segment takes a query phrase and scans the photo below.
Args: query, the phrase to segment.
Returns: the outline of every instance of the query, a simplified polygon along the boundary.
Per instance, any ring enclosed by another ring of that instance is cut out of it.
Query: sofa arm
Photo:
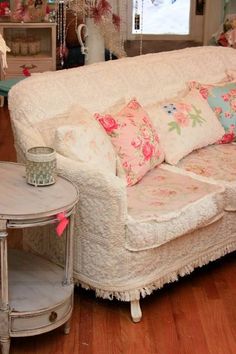
[[[45,146],[45,143],[43,139],[36,129],[35,130],[32,126],[24,124],[21,122],[17,120],[11,120],[11,124],[14,137],[14,143],[17,155],[17,161],[22,163],[25,159],[25,154],[27,150],[33,147],[38,146]]]
[[[74,236],[74,275],[76,279],[79,279],[79,283],[89,287],[101,289],[103,284],[110,284],[114,281],[111,269],[116,269],[119,267],[121,250],[123,250],[125,237],[125,227],[127,216],[127,205],[126,188],[123,181],[111,173],[105,173],[94,168],[88,164],[80,163],[64,157],[58,154],[57,157],[58,173],[62,176],[67,177],[78,186],[79,192],[79,201],[76,208]]]
[[[127,208],[126,205],[126,189],[123,181],[111,173],[104,173],[104,171],[96,169],[88,163],[82,163],[63,156],[57,153],[57,165],[58,173],[74,182],[79,187],[80,193],[84,190],[84,194],[88,196],[91,195],[101,198],[105,198],[110,203],[115,203],[121,206],[122,205],[121,209],[125,212]],[[35,146],[45,146],[45,143],[40,134],[32,127],[24,124],[17,120],[12,120],[12,126],[14,137],[14,144],[16,149],[18,162],[24,162],[25,158],[25,154],[28,149]]]
[[[88,163],[82,163],[72,160],[57,153],[57,168],[58,174],[69,179],[78,186],[80,197],[80,204],[84,204],[86,200],[90,200],[92,209],[96,207],[96,203],[95,199],[99,200],[99,204],[104,210],[100,210],[101,215],[104,211],[107,214],[115,212],[116,216],[115,217],[124,221],[126,219],[127,211],[127,203],[126,188],[124,182],[119,178],[111,173],[96,169]],[[95,209],[93,213],[96,213]],[[91,202],[94,201],[94,204]]]

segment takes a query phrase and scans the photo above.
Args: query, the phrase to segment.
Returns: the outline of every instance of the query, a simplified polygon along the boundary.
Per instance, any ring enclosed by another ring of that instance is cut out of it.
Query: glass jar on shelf
[[[29,37],[28,40],[28,49],[29,55],[36,55],[38,53],[37,50],[38,49],[37,46],[36,39],[33,37]]]
[[[41,51],[41,40],[38,36],[35,40],[36,52],[38,55]]]
[[[11,53],[16,56],[20,54],[20,45],[21,39],[18,37],[16,37],[12,39],[11,48]]]
[[[20,53],[21,55],[26,56],[28,53],[28,43],[26,39],[27,38],[22,38],[20,42]]]

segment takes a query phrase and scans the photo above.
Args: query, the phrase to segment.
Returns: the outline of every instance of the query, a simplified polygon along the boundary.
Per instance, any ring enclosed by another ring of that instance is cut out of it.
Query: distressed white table
[[[72,183],[64,178],[58,177],[55,184],[47,187],[35,187],[27,184],[25,178],[25,167],[21,164],[0,162],[0,261],[0,342],[3,354],[8,354],[10,349],[10,338],[35,335],[49,331],[64,324],[64,332],[69,333],[69,321],[72,313],[73,305],[73,231],[75,206],[78,200],[78,191]],[[65,265],[64,269],[36,255],[16,250],[7,250],[7,229],[12,228],[21,228],[34,227],[54,223],[58,223],[57,214],[62,212],[70,220],[65,232],[66,241],[65,260]]]

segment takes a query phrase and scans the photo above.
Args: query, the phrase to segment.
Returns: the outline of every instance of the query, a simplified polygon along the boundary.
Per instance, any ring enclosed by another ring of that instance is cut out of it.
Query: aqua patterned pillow
[[[208,103],[212,109],[215,113],[223,127],[224,127],[225,133],[219,143],[229,143],[235,140],[236,134],[236,82],[225,83],[216,85],[204,85],[196,82],[192,83],[192,87],[197,88],[204,99],[206,99]]]

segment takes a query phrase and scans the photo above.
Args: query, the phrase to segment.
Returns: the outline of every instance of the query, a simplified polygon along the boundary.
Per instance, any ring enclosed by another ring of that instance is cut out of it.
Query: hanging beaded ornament
[[[141,11],[140,13],[139,4],[139,0],[135,0],[135,6],[134,23],[134,30],[138,33],[140,34],[140,39],[139,54],[142,55],[143,51],[143,18],[144,4],[144,0],[141,0]]]
[[[140,13],[138,11],[138,0],[135,0],[135,8],[134,23],[134,29],[137,31],[141,30],[140,29]]]
[[[140,27],[140,55],[144,54],[143,53],[143,19],[144,15],[143,17],[144,13],[144,0],[142,0],[141,16]]]
[[[59,55],[61,67],[65,66],[64,65],[64,60],[66,48],[66,5],[64,0],[59,0],[58,4],[57,13],[57,37],[59,44]]]

